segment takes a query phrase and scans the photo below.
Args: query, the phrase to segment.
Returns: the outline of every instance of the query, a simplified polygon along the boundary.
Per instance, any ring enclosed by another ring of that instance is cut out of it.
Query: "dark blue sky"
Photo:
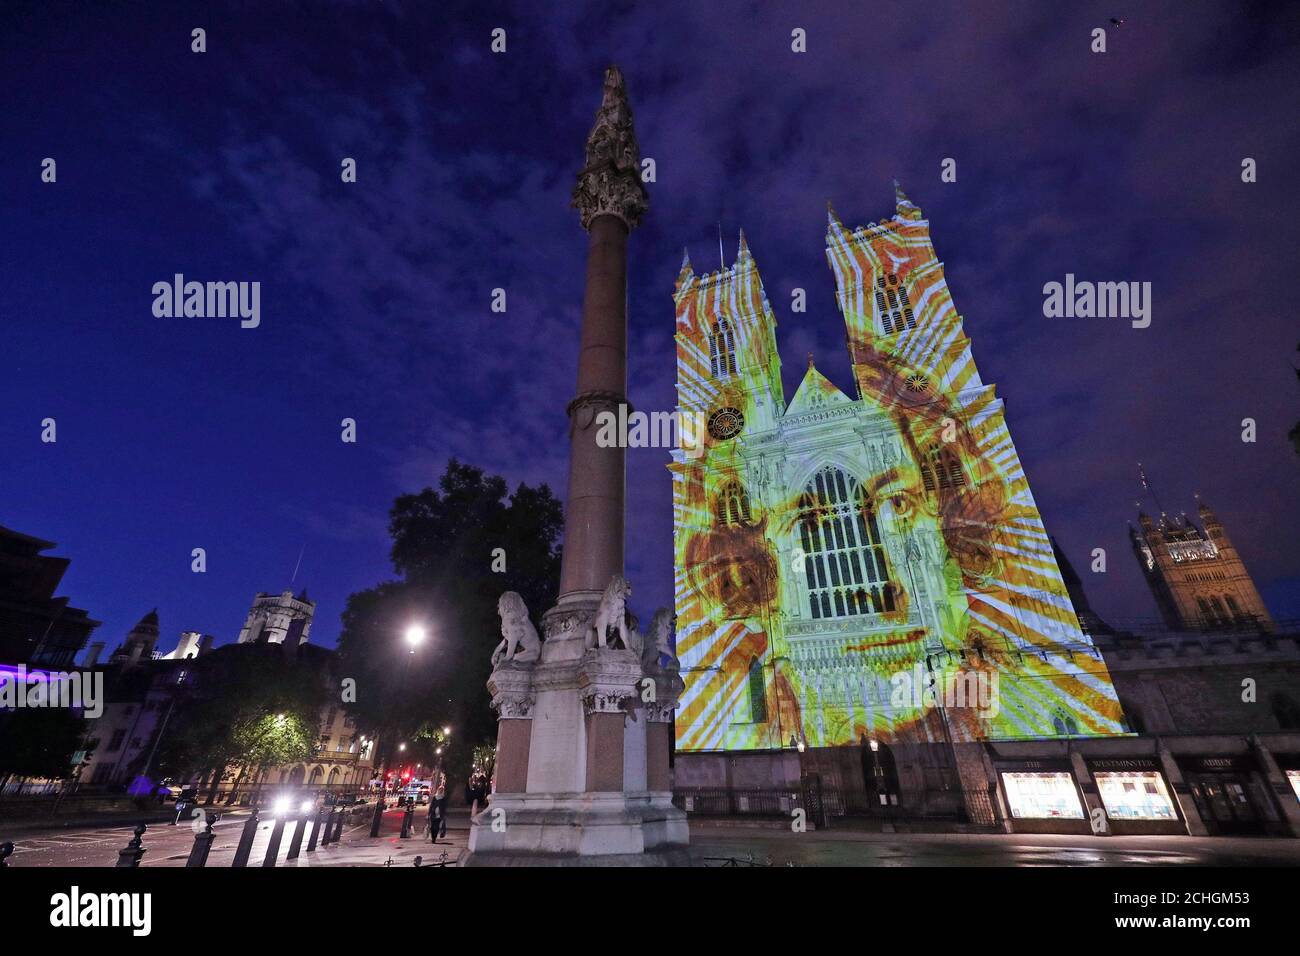
[[[234,639],[254,592],[281,590],[305,546],[298,582],[319,601],[314,640],[332,645],[347,594],[388,578],[386,512],[395,495],[433,483],[450,455],[564,493],[567,447],[564,408],[573,391],[585,237],[567,203],[608,61],[626,74],[643,154],[658,163],[649,216],[631,239],[631,400],[641,410],[671,409],[674,393],[672,284],[686,244],[698,269],[716,269],[720,220],[729,262],[743,225],[776,312],[789,399],[812,349],[834,383],[851,384],[824,246],[826,199],[851,227],[891,215],[893,175],[925,211],[984,378],[997,384],[1044,519],[1074,561],[1099,612],[1125,622],[1156,615],[1125,538],[1143,460],[1168,510],[1193,510],[1197,490],[1219,511],[1276,616],[1300,618],[1300,465],[1284,435],[1300,414],[1296,382],[1297,72],[1300,20],[1293,4],[826,4],[710,3],[547,5],[344,3],[203,5],[179,15],[170,4],[7,3],[0,13],[0,292],[0,524],[55,541],[73,563],[61,591],[104,623],[97,637],[115,645],[146,610],[158,605],[166,647],[186,628]],[[628,567],[643,614],[671,599],[671,514],[666,452],[630,453]],[[1069,272],[1091,280],[1152,282],[1153,324],[1043,318],[1041,286]],[[191,279],[261,281],[262,326],[244,331],[235,319],[155,319],[150,288],[179,271]],[[1089,32],[1118,13],[1129,19],[1094,55]],[[1108,549],[1109,573],[1086,573],[1090,548]],[[358,444],[339,442],[341,418],[358,419]],[[339,182],[342,157],[357,158],[358,183]],[[508,313],[489,311],[492,288],[508,289]],[[207,29],[208,53],[190,53],[192,27]],[[1258,160],[1259,182],[1240,182],[1242,157]],[[808,290],[808,313],[789,312],[794,286]],[[58,420],[58,444],[39,442],[44,417]],[[207,549],[208,573],[190,572],[191,548]],[[40,161],[57,159],[58,183],[40,183]],[[507,53],[488,52],[493,27],[507,30]],[[808,53],[789,51],[794,27],[808,31]],[[957,183],[939,181],[944,157],[958,160]],[[1258,443],[1240,441],[1242,418],[1257,420]]]

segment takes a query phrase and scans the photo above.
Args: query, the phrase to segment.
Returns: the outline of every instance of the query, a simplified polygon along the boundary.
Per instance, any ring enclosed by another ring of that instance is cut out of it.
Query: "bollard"
[[[14,843],[7,841],[0,845],[0,868],[7,868],[9,865],[6,861],[9,856],[13,854],[14,850]]]
[[[314,817],[312,823],[312,828],[307,847],[306,852],[314,852],[317,846],[318,834],[323,818],[327,811],[322,807],[318,811]]]
[[[334,809],[327,807],[324,811],[324,819],[322,840],[320,845],[323,846],[330,844],[333,839],[333,829]]]
[[[282,814],[276,818],[263,862],[262,867],[273,867],[277,865],[277,859],[286,821],[286,816]]]
[[[414,806],[408,805],[403,815],[400,838],[405,839],[410,837],[414,815]]]
[[[194,842],[185,867],[205,867],[215,835],[212,828],[219,819],[219,815],[214,813],[208,813],[204,830],[196,834]]]
[[[299,855],[304,831],[306,828],[308,820],[306,815],[301,813],[294,819],[294,831],[286,857],[286,861],[296,859]]]
[[[337,844],[340,840],[345,818],[345,812],[341,809],[335,810],[335,817],[336,821],[332,835],[332,842]]]
[[[116,864],[116,868],[134,868],[139,866],[142,858],[146,851],[142,844],[142,838],[147,828],[146,824],[142,823],[135,826],[133,839],[121,850]]]
[[[255,808],[251,813],[244,826],[233,862],[231,867],[246,867],[255,837],[259,821],[259,813]]]
[[[418,855],[414,858],[413,862],[415,867],[420,867],[422,863],[422,856]]]
[[[376,804],[375,810],[373,816],[370,834],[371,837],[379,837],[383,813],[386,808],[383,800],[381,797]]]

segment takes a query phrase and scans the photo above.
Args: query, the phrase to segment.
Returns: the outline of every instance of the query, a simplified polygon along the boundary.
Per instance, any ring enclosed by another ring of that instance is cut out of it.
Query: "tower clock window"
[[[884,334],[890,334],[917,327],[906,286],[895,273],[886,273],[877,277],[875,295],[877,310],[881,317]]]
[[[926,491],[933,492],[942,489],[961,489],[966,487],[965,476],[958,458],[946,448],[936,447],[923,457],[920,466],[923,484]]]
[[[828,466],[817,473],[806,485],[803,511],[799,526],[810,615],[815,619],[891,612],[896,610],[895,587],[888,577],[885,551],[874,508],[864,497],[856,480],[836,467]]]
[[[729,323],[725,319],[721,319],[713,325],[713,331],[709,336],[710,357],[712,374],[716,379],[737,374],[734,335]]]

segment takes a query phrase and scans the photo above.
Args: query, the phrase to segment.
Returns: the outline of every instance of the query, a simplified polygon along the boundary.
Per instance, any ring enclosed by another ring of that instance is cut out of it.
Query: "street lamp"
[[[416,647],[423,643],[427,637],[427,632],[424,626],[419,624],[413,624],[407,628],[405,635],[405,639],[411,649],[409,653],[414,654]]]

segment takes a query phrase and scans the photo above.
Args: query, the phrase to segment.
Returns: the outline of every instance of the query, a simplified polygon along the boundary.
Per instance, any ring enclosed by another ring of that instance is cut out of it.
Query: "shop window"
[[[1287,777],[1298,800],[1300,800],[1300,770],[1286,770]]]
[[[1002,776],[1009,807],[1013,818],[1036,819],[1084,819],[1084,812],[1072,778],[1068,772],[1004,772]]]
[[[1177,820],[1177,815],[1161,775],[1154,771],[1133,772],[1099,772],[1094,775],[1108,817],[1117,820]]]

